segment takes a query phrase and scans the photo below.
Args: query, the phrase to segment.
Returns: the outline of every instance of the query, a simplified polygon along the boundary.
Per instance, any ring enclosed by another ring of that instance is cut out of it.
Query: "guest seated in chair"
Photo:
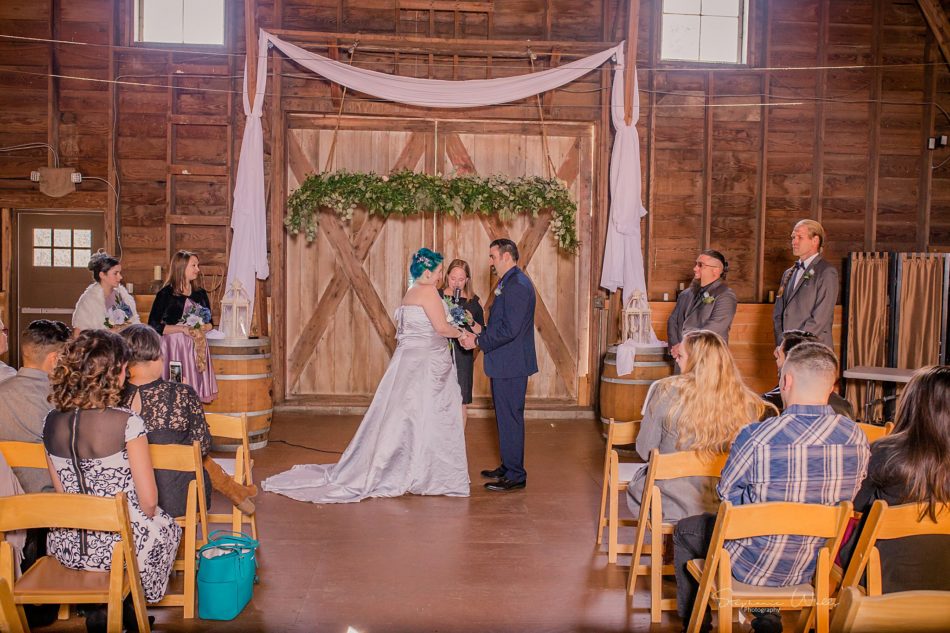
[[[119,260],[101,249],[92,255],[87,266],[92,274],[94,283],[87,287],[75,305],[72,322],[75,333],[91,329],[106,329],[119,330],[127,324],[140,322],[134,299],[122,284],[122,267]]]
[[[838,374],[837,358],[830,349],[820,343],[802,343],[790,352],[783,366],[780,382],[781,394],[788,406],[781,415],[748,425],[740,431],[732,447],[717,488],[720,498],[736,505],[782,501],[830,505],[852,500],[867,470],[869,448],[866,434],[850,419],[836,413],[827,403]],[[733,575],[741,583],[765,586],[786,586],[810,582],[815,572],[819,551],[825,539],[792,535],[779,538],[757,537],[725,542],[731,556]],[[715,514],[704,514],[680,520],[673,536],[678,612],[687,625],[698,587],[686,568],[688,560],[706,557],[716,518]],[[776,610],[755,609],[752,627],[755,632],[782,631],[781,617]],[[708,610],[702,629],[710,630]]]
[[[636,443],[637,453],[646,461],[652,449],[658,448],[661,453],[684,451],[700,451],[711,455],[726,452],[741,428],[754,421],[760,420],[767,411],[772,415],[778,412],[744,384],[727,345],[719,335],[707,330],[694,330],[686,334],[680,344],[677,361],[682,373],[656,382],[649,392],[644,415]],[[657,482],[663,495],[663,519],[670,522],[705,512],[716,512],[719,502],[716,486],[718,479],[706,477],[690,477]],[[646,470],[645,464],[633,477],[628,487],[627,502],[634,517],[639,515]]]
[[[158,506],[158,494],[150,457],[145,425],[141,418],[127,410],[118,408],[130,354],[121,336],[105,330],[87,330],[66,345],[51,376],[53,410],[47,416],[42,435],[55,491],[111,497],[120,492],[127,493],[134,544],[145,597],[148,602],[157,602],[165,595],[182,532],[171,516]],[[51,528],[47,548],[64,566],[77,570],[108,571],[111,565],[112,548],[119,535]],[[104,613],[93,612],[97,624],[91,627],[87,613],[87,628],[97,628],[100,618],[104,626]]]
[[[71,334],[69,328],[61,322],[42,319],[31,322],[19,339],[23,366],[12,379],[0,383],[0,441],[11,441],[41,443],[44,420],[52,407],[49,402],[50,389],[49,374],[56,365],[60,353]],[[47,470],[17,468],[16,473],[25,491],[32,493],[52,490],[52,484]]]
[[[782,341],[775,349],[773,353],[779,374],[788,354],[796,345],[805,342],[818,342],[818,338],[814,334],[801,330],[790,330],[783,333]],[[853,408],[849,401],[839,395],[836,391],[831,391],[828,403],[835,412],[854,420]],[[773,405],[780,411],[785,409],[779,386],[777,386],[770,391],[763,394],[762,398]]]
[[[211,403],[215,398],[218,391],[205,333],[212,329],[211,306],[207,292],[200,287],[198,280],[200,272],[198,256],[191,252],[180,249],[171,259],[168,278],[165,285],[157,294],[149,315],[148,324],[163,336],[162,350],[165,361],[162,377],[191,385],[203,403]],[[169,370],[172,363],[176,364],[177,375]]]
[[[256,486],[244,486],[237,483],[215,462],[207,456],[211,440],[202,405],[193,388],[188,385],[162,379],[163,362],[160,336],[149,326],[138,324],[126,328],[121,334],[129,348],[131,357],[128,370],[129,376],[122,394],[121,406],[129,408],[144,420],[150,444],[178,444],[190,446],[195,440],[200,443],[204,459],[206,502],[210,504],[211,487],[220,491],[246,514],[253,514],[255,507],[249,498],[257,494]],[[192,473],[157,470],[155,476],[160,507],[173,516],[183,516],[186,511],[188,484],[195,478]]]
[[[0,355],[6,354],[9,348],[8,341],[8,329],[0,318]],[[16,375],[16,369],[0,361],[0,383]]]
[[[950,511],[950,366],[935,366],[919,370],[904,389],[898,404],[894,430],[890,435],[872,444],[868,472],[854,501],[854,510],[864,513],[862,521],[842,549],[842,561],[846,567],[874,500],[882,499],[890,505],[923,503],[927,509],[921,521],[935,520],[938,514]],[[936,535],[921,535],[908,538],[878,541],[876,546],[880,553],[882,593],[918,590],[950,591],[950,536]]]

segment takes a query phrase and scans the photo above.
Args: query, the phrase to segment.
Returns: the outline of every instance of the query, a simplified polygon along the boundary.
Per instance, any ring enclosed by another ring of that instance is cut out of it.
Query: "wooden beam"
[[[870,106],[868,125],[868,140],[869,154],[867,166],[867,177],[865,213],[864,251],[875,251],[877,247],[877,230],[879,191],[881,120],[882,107],[881,100],[883,88],[883,74],[880,67],[883,57],[881,41],[884,21],[880,3],[874,2],[873,6],[872,31],[872,62],[874,66],[871,70],[872,78],[869,98]]]
[[[920,152],[918,195],[918,212],[916,250],[923,252],[929,247],[933,174],[933,152],[925,149]],[[934,54],[935,42],[933,37],[927,37],[924,54],[924,104],[922,114],[920,147],[926,148],[929,138],[934,134],[936,110],[935,105],[937,90],[937,74],[933,62],[936,56]]]
[[[253,0],[244,0],[245,39],[247,62],[247,87],[249,103],[253,105],[256,92],[257,71],[258,39],[255,10],[256,2]]]
[[[946,63],[950,66],[950,20],[940,4],[939,0],[918,0],[918,4],[930,29]]]
[[[634,97],[633,90],[637,53],[638,35],[640,0],[628,0],[628,16],[627,35],[625,53],[624,84],[624,108],[626,125],[630,125],[632,121]]]

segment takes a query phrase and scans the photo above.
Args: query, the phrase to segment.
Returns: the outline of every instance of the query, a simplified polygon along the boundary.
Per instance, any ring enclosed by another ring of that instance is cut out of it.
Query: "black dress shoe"
[[[498,479],[503,478],[507,470],[503,465],[495,469],[491,470],[483,470],[480,472],[481,476],[490,479]]]
[[[494,491],[509,491],[523,489],[526,487],[526,481],[515,482],[502,477],[498,481],[486,483],[484,486],[487,490]]]

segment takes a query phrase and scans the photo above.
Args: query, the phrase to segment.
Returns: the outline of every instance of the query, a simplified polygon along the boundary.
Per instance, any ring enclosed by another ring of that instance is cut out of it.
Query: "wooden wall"
[[[658,59],[658,0],[641,0],[637,52],[642,110],[640,125],[645,204],[644,239],[650,297],[657,300],[688,279],[697,249],[720,248],[732,262],[731,282],[742,302],[764,301],[791,259],[787,237],[794,221],[805,216],[820,219],[830,232],[826,255],[836,263],[850,250],[921,250],[950,247],[950,169],[950,150],[926,151],[926,137],[950,132],[950,73],[914,0],[752,0],[750,67],[742,68],[661,63]],[[243,2],[228,2],[228,47],[219,50],[132,46],[129,25],[131,0],[7,0],[0,4],[0,34],[81,42],[85,45],[0,39],[0,146],[39,141],[55,145],[64,164],[114,182],[122,189],[118,215],[112,194],[99,182],[82,183],[78,192],[57,200],[42,196],[23,178],[49,158],[43,150],[0,153],[0,208],[105,209],[107,233],[118,232],[127,280],[144,289],[154,265],[166,266],[170,250],[195,247],[207,264],[226,262],[230,190],[244,121],[237,92],[243,61]],[[538,53],[536,69],[563,63],[626,37],[626,0],[521,0],[458,3],[408,0],[261,0],[253,4],[259,27],[289,31],[287,38],[348,61],[347,48],[357,40],[355,65],[406,75],[450,79],[497,77],[530,71],[527,47]],[[264,118],[272,249],[276,243],[286,191],[278,159],[271,170],[270,152],[286,152],[273,132],[293,111],[335,116],[342,92],[273,53],[280,80],[269,82]],[[592,123],[595,138],[607,138],[609,130],[602,105],[608,97],[609,72],[594,70],[579,81],[542,99],[546,120]],[[595,150],[591,287],[596,296],[606,208],[606,143]],[[447,114],[391,105],[350,93],[343,101],[344,115],[436,118]],[[533,99],[511,105],[454,113],[463,118],[537,121],[539,114]],[[473,44],[434,47],[428,36],[471,40]],[[10,250],[7,238],[0,241],[3,268],[10,270]],[[336,33],[342,48],[327,48],[327,38],[313,33]],[[5,275],[0,302],[8,302],[11,276]]]

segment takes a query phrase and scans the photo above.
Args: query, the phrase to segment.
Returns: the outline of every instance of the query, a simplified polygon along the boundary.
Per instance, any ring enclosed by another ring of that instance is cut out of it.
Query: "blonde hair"
[[[825,231],[822,225],[817,221],[810,219],[803,219],[796,223],[793,231],[800,227],[805,227],[808,231],[810,237],[814,238],[815,236],[819,237],[819,251],[822,247],[825,240]]]
[[[471,284],[471,277],[470,266],[465,260],[459,259],[454,259],[445,270],[441,290],[445,290],[448,286],[448,276],[455,268],[461,268],[465,273],[467,277],[464,287],[464,293],[471,299],[473,295]]]
[[[687,332],[681,343],[688,355],[683,374],[662,380],[661,390],[654,397],[664,394],[674,398],[663,425],[677,434],[677,450],[697,451],[711,455],[727,451],[742,427],[763,417],[768,406],[777,415],[777,410],[745,385],[727,345],[719,335],[706,329]]]

